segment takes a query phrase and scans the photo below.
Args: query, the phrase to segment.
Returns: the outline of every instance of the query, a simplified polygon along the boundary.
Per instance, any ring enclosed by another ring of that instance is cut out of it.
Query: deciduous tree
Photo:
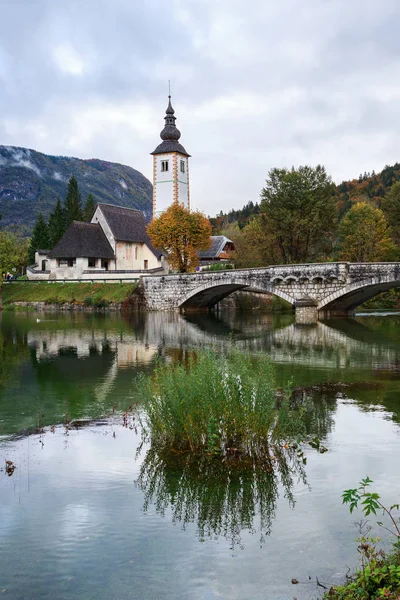
[[[400,180],[393,185],[382,200],[382,209],[387,219],[388,223],[391,228],[393,235],[394,239],[399,246],[400,242]]]
[[[337,218],[336,213],[336,201],[334,195],[334,187],[323,166],[318,165],[317,167],[301,166],[297,169],[272,169],[269,173],[266,185],[261,192],[261,210],[265,217],[262,225],[268,232],[268,236],[272,236],[280,254],[280,262],[291,263],[307,262],[327,257],[331,254],[334,241],[334,232]]]
[[[28,257],[29,241],[27,238],[23,238],[11,232],[4,231],[0,231],[0,271],[1,275],[7,272],[14,273],[14,272],[21,273],[23,268],[27,267]]]
[[[207,218],[201,212],[191,212],[178,203],[174,203],[164,212],[159,216],[153,219],[148,228],[149,235],[155,247],[163,249],[168,255],[168,262],[172,269],[182,273],[194,271],[199,262],[198,255],[198,251],[207,249],[210,245],[211,226]]]
[[[236,251],[233,254],[232,258],[237,268],[247,268],[265,266],[276,263],[280,261],[280,255],[275,243],[274,238],[270,233],[269,228],[265,226],[265,215],[257,215],[241,230],[237,223],[231,224],[222,230],[221,234],[226,236],[234,242]]]
[[[390,231],[385,216],[381,210],[366,203],[357,203],[349,210],[341,221],[339,230],[340,250],[339,259],[355,262],[371,262],[385,260],[391,260],[395,258],[396,249],[390,235]]]

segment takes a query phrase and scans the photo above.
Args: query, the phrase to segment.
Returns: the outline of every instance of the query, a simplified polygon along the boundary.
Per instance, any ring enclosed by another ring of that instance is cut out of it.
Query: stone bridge
[[[188,310],[212,307],[225,297],[234,292],[240,290],[272,294],[284,299],[295,307],[297,319],[310,322],[320,316],[345,315],[352,314],[357,306],[380,293],[393,288],[400,288],[400,263],[355,263],[329,263],[273,266],[264,268],[218,271],[206,271],[197,273],[142,277],[141,281],[145,301],[149,310]]]

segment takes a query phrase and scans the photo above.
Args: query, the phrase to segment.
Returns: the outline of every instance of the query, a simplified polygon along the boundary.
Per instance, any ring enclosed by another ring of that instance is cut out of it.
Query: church
[[[38,249],[35,254],[35,264],[27,267],[27,275],[29,280],[90,280],[135,279],[146,273],[160,274],[168,273],[167,257],[161,250],[154,248],[147,233],[145,219],[141,211],[109,204],[102,203],[97,206],[90,222],[73,222],[52,250]],[[160,134],[161,142],[151,154],[153,158],[153,194],[152,201],[153,215],[157,216],[167,209],[172,203],[178,202],[190,210],[189,161],[190,156],[180,142],[181,133],[176,126],[175,112],[169,95],[164,127]]]
[[[169,100],[165,118],[165,125],[160,134],[162,141],[152,153],[153,157],[153,216],[156,216],[168,208],[174,202],[178,202],[188,209],[190,209],[189,174],[189,160],[190,156],[185,149],[179,142],[181,134],[175,124],[176,118],[171,103],[171,96],[168,96]]]

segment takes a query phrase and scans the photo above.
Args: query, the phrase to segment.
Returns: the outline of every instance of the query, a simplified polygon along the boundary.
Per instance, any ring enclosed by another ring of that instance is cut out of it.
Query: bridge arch
[[[294,306],[296,300],[274,286],[266,285],[261,288],[251,286],[247,283],[245,284],[239,281],[230,281],[225,283],[217,283],[214,285],[210,285],[210,282],[201,285],[187,293],[179,302],[179,308],[183,310],[199,308],[210,308],[232,293],[240,290],[258,293],[269,294],[277,296],[285,300]]]
[[[339,289],[328,296],[321,300],[317,307],[318,311],[327,312],[348,312],[353,310],[360,305],[383,292],[393,289],[400,288],[400,281],[393,280],[390,276],[376,278],[360,281],[349,284],[344,287]]]

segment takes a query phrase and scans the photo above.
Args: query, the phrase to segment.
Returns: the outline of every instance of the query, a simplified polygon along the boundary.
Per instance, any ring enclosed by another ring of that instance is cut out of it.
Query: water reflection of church
[[[35,350],[37,360],[42,361],[64,355],[68,352],[73,354],[79,359],[94,357],[105,353],[113,353],[118,367],[123,368],[128,366],[143,365],[151,363],[157,352],[157,346],[144,343],[132,335],[115,332],[105,332],[101,330],[77,330],[55,331],[44,330],[35,332],[28,332],[28,345]]]
[[[289,321],[279,329],[273,326],[270,315],[262,315],[258,318],[255,335],[254,320],[240,319],[228,312],[219,316],[201,315],[183,316],[177,313],[149,313],[127,322],[125,327],[107,328],[92,326],[89,320],[86,326],[79,322],[76,328],[55,329],[45,322],[30,330],[27,339],[29,345],[34,351],[38,361],[48,360],[69,353],[79,358],[93,360],[106,352],[112,354],[115,368],[149,366],[160,352],[167,354],[175,350],[186,350],[212,347],[218,352],[224,351],[234,343],[236,348],[253,352],[267,352],[274,363],[334,369],[344,369],[350,366],[370,366],[377,369],[386,369],[398,365],[397,349],[383,340],[381,344],[376,338],[376,332],[371,332],[362,324],[356,321],[341,323],[336,321],[328,324],[320,322],[310,325],[303,325]],[[373,344],[369,340],[369,334],[373,336]]]

